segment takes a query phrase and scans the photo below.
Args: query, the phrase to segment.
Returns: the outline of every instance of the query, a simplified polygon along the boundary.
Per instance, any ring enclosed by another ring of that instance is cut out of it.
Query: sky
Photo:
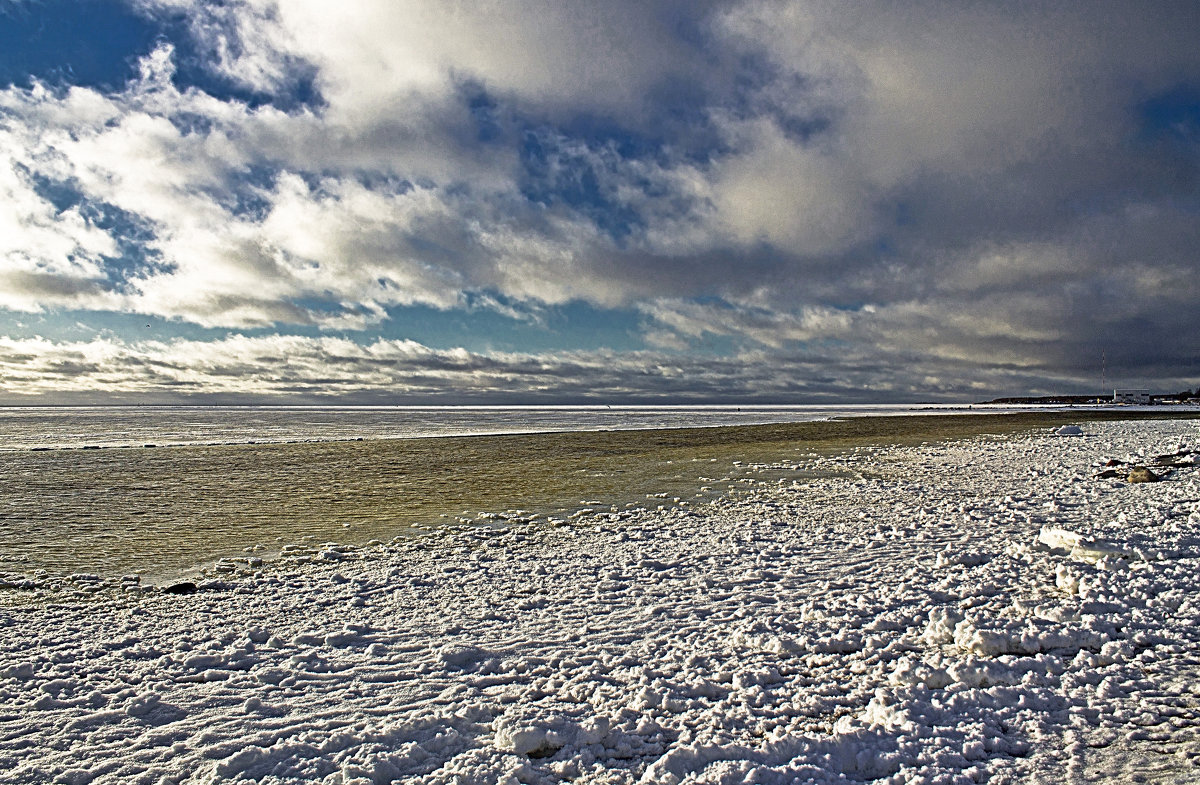
[[[0,403],[800,403],[957,401],[1139,387],[1167,393],[1200,386],[1200,7],[1192,2],[797,2],[670,0],[459,2],[453,0],[0,0]]]

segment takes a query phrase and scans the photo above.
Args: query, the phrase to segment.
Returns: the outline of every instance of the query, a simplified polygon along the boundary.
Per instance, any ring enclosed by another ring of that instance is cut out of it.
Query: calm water
[[[578,432],[812,421],[843,415],[918,413],[908,407],[396,408],[124,407],[116,408],[9,408],[0,412],[0,573],[20,574],[89,572],[108,576],[135,573],[162,580],[226,556],[269,555],[283,545],[305,540],[360,543],[402,535],[415,525],[452,523],[457,519],[519,508],[551,515],[598,504],[659,503],[659,494],[692,498],[705,482],[718,486],[745,454],[726,448],[654,447],[651,440]],[[766,446],[760,457],[777,459],[798,448]],[[541,432],[534,436],[415,437]]]
[[[670,428],[808,421],[853,415],[918,413],[918,408],[904,405],[864,405],[860,406],[795,406],[589,407],[577,406],[545,407],[0,407],[0,450],[47,448],[174,446],[180,445],[411,438],[442,436],[620,429]]]

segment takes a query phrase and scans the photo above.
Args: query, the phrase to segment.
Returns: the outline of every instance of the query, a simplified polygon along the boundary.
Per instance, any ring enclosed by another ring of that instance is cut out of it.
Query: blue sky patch
[[[112,91],[120,89],[136,71],[136,60],[153,48],[162,31],[161,26],[132,11],[126,3],[109,0],[39,0],[35,2],[0,2],[0,53],[0,83],[28,87],[34,79],[54,84],[70,84]]]

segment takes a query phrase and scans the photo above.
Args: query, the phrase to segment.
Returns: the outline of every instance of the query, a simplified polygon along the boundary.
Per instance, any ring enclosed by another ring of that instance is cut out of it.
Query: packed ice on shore
[[[182,596],[80,574],[59,586],[27,580],[0,593],[0,781],[16,783],[200,783],[233,781],[351,783],[955,783],[1200,781],[1200,471],[1185,459],[1200,440],[1196,421],[1088,424],[1087,438],[1025,437],[858,450],[836,457],[805,456],[814,467],[832,463],[855,474],[808,483],[741,483],[715,503],[659,511],[595,509],[556,526],[519,516],[378,546],[290,548],[275,566],[237,563]],[[1183,455],[1166,481],[1138,485],[1095,475],[1107,458],[1140,459],[1170,450]]]

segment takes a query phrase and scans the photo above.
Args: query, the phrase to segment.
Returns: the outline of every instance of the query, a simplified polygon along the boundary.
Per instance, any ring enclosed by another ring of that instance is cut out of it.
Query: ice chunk
[[[126,703],[124,707],[126,714],[132,717],[142,717],[148,714],[160,705],[160,699],[158,695],[154,693],[143,693],[131,697]]]
[[[1066,551],[1071,558],[1082,561],[1097,563],[1105,559],[1145,559],[1145,555],[1138,551],[1124,547],[1117,543],[1085,536],[1079,533],[1052,527],[1043,527],[1039,533],[1038,542],[1051,550],[1058,551]]]
[[[35,670],[33,664],[28,662],[24,662],[0,669],[0,678],[8,678],[20,680],[28,680],[33,678]]]
[[[90,770],[79,768],[73,768],[63,771],[54,781],[63,785],[87,785],[93,781],[94,776]]]
[[[248,772],[271,761],[271,751],[262,747],[254,746],[247,746],[226,758],[217,762],[214,772],[220,778],[233,778]]]
[[[1044,623],[1034,619],[1028,619],[1018,623],[993,620],[986,624],[981,621],[966,620],[955,626],[954,644],[964,652],[984,657],[993,657],[1005,654],[1027,655],[1058,650],[1075,652],[1083,648],[1097,649],[1107,641],[1103,632],[1084,625],[1061,625]]]
[[[925,642],[931,645],[948,644],[954,640],[955,628],[964,618],[962,612],[954,608],[943,607],[930,610],[928,617],[928,623],[922,637]]]
[[[506,728],[497,732],[495,739],[495,746],[499,749],[517,754],[533,757],[548,757],[564,746],[564,742],[556,732],[543,728]]]
[[[987,563],[992,557],[987,554],[969,551],[946,549],[938,554],[935,567],[939,569],[957,565],[968,567],[978,566]]]
[[[606,717],[591,717],[581,722],[563,716],[551,716],[536,722],[526,722],[505,716],[495,722],[494,744],[497,749],[534,758],[549,757],[564,747],[597,743],[610,733],[611,723]]]
[[[482,663],[492,658],[493,654],[480,648],[467,645],[446,644],[439,648],[437,655],[445,667],[453,669],[467,670],[478,666]]]
[[[1042,527],[1039,533],[1038,542],[1044,545],[1051,550],[1064,550],[1069,552],[1082,539],[1082,535],[1067,530],[1051,527]]]

